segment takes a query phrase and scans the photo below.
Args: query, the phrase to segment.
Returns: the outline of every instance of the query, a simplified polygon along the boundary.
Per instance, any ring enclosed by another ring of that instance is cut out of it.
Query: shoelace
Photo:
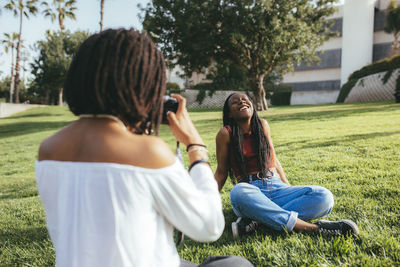
[[[340,235],[342,234],[341,230],[338,229],[334,230],[322,228],[319,229],[320,232],[325,233],[331,235]]]
[[[248,232],[256,230],[256,228],[258,225],[259,224],[255,221],[250,221],[252,222],[245,226],[246,233],[247,232]]]

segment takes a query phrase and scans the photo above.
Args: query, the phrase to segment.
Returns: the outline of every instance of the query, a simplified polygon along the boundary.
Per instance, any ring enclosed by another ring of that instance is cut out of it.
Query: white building
[[[305,64],[301,64],[295,67],[295,71],[284,75],[282,82],[293,86],[293,92],[291,98],[291,105],[302,104],[316,104],[335,103],[341,87],[347,80],[350,74],[368,64],[387,57],[391,50],[391,46],[394,39],[393,35],[385,33],[383,29],[385,24],[386,18],[385,12],[390,1],[388,0],[345,0],[344,6],[338,6],[338,11],[333,16],[329,18],[335,21],[335,25],[332,29],[340,33],[339,37],[330,38],[319,50],[324,52],[320,55],[321,62],[309,66]]]

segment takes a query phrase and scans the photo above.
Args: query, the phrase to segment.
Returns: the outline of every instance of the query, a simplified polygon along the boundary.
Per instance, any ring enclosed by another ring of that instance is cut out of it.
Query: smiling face
[[[229,104],[229,117],[234,119],[237,121],[250,120],[253,115],[254,111],[253,110],[253,105],[252,103],[246,94],[236,93],[230,97],[228,104]]]

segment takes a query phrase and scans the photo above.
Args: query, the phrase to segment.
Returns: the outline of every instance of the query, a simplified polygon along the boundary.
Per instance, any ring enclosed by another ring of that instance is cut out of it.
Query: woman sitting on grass
[[[233,172],[234,177],[238,183],[234,187],[231,192],[231,201],[234,212],[239,217],[236,222],[232,222],[232,231],[235,238],[241,235],[253,232],[260,223],[277,230],[285,229],[289,231],[296,230],[319,232],[335,235],[344,235],[349,234],[358,235],[359,231],[355,223],[349,220],[334,221],[321,220],[314,223],[307,222],[330,213],[333,207],[334,201],[332,193],[328,189],[318,186],[291,186],[276,155],[272,142],[270,130],[267,121],[258,117],[256,110],[247,95],[238,93],[233,93],[226,99],[223,109],[223,126],[218,133],[216,138],[217,166],[215,177],[221,190],[224,185],[229,173]]]
[[[202,139],[193,125],[186,110],[184,98],[178,95],[174,96],[179,104],[177,112],[168,114],[169,126],[174,137],[189,148],[190,173],[186,171],[166,144],[156,136],[150,136],[154,128],[157,134],[162,116],[162,101],[166,86],[165,62],[161,53],[146,34],[131,30],[106,30],[90,37],[81,45],[71,64],[65,83],[66,100],[71,111],[80,118],[42,142],[35,169],[39,193],[46,213],[48,231],[56,252],[56,263],[57,267],[90,266],[198,266],[193,263],[180,260],[173,241],[173,226],[193,239],[204,242],[217,240],[225,227],[218,188],[207,160],[207,152]],[[202,266],[252,266],[248,261],[238,257],[208,257]]]

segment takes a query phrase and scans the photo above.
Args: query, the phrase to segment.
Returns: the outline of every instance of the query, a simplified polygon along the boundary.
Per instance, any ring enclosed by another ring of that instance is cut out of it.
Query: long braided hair
[[[108,114],[116,116],[132,128],[139,134],[145,133],[150,134],[154,128],[157,136],[162,114],[162,97],[165,93],[166,83],[165,63],[163,56],[146,33],[141,33],[133,29],[110,29],[93,35],[83,42],[73,60],[68,71],[64,87],[67,102],[71,111],[76,115],[85,114]]]
[[[237,123],[234,119],[230,118],[230,111],[229,100],[236,93],[232,93],[226,98],[223,108],[223,126],[229,126],[231,130],[230,142],[231,146],[230,149],[234,156],[235,162],[237,164],[240,174],[240,176],[244,176],[248,174],[247,171],[243,153],[244,139],[244,134]],[[253,115],[250,123],[251,137],[253,145],[256,149],[258,157],[258,164],[260,167],[260,171],[265,172],[268,168],[266,167],[270,166],[271,160],[271,149],[261,121],[253,104]],[[232,181],[237,182],[238,177],[233,178],[231,165],[229,166],[228,171]]]

